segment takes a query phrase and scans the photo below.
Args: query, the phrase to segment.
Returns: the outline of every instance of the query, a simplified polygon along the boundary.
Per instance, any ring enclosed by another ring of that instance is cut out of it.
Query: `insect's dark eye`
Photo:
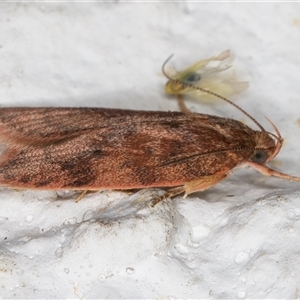
[[[184,81],[188,83],[193,83],[197,82],[201,79],[201,75],[197,73],[191,73],[189,74],[188,74]]]
[[[264,150],[257,150],[251,160],[256,163],[261,164],[265,163],[265,161],[266,161],[268,157],[268,153]]]

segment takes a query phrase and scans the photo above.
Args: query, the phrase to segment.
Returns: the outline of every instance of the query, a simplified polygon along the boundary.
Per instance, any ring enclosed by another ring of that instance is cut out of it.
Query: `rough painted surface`
[[[233,176],[209,190],[184,200],[180,197],[150,208],[151,197],[159,194],[160,190],[149,190],[130,195],[118,192],[91,193],[77,204],[72,200],[77,196],[72,193],[17,191],[0,188],[0,295],[4,298],[188,298],[299,298],[300,264],[299,258],[300,238],[300,188],[298,184],[265,177],[252,170],[237,170]],[[227,48],[236,54],[236,67],[241,77],[251,84],[247,91],[233,98],[268,129],[265,114],[276,124],[285,140],[283,149],[271,166],[289,174],[299,175],[299,93],[300,4],[296,3],[157,3],[1,3],[0,76],[1,106],[90,106],[160,110],[177,110],[176,102],[164,95],[163,86],[166,81],[160,73],[161,64],[172,53],[176,54],[171,63],[181,69],[200,59],[218,54]],[[244,120],[241,114],[226,104],[211,105],[188,102],[191,110]]]

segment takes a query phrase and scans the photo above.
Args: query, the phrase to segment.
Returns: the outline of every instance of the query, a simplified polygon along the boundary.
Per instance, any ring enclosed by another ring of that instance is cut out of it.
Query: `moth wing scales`
[[[230,124],[227,119],[198,114],[187,115],[178,113],[126,111],[114,110],[97,110],[93,117],[105,114],[105,127],[111,120],[110,116],[114,117],[119,114],[123,117],[129,115],[126,124],[115,123],[106,130],[100,130],[101,122],[91,131],[80,130],[76,137],[61,139],[59,143],[39,144],[25,147],[20,144],[20,140],[23,141],[23,137],[8,147],[8,156],[1,157],[0,172],[0,183],[15,186],[48,189],[86,189],[90,190],[101,189],[127,189],[159,186],[178,186],[190,181],[206,176],[209,169],[212,173],[229,170],[236,165],[234,160],[230,160],[225,170],[222,161],[226,156],[225,152],[210,156],[214,161],[195,157],[187,157],[192,153],[214,150],[218,148],[230,147],[231,140],[230,135],[222,139],[218,127]],[[172,163],[168,166],[159,167],[172,159],[179,160],[186,159],[185,163]],[[217,145],[209,141],[216,134],[220,137]],[[242,161],[249,155],[237,153]],[[213,123],[219,120],[220,124],[215,129]],[[200,122],[194,124],[195,118]],[[217,164],[212,163],[217,160]],[[41,129],[37,128],[37,132]]]
[[[96,109],[76,108],[0,108],[0,138],[4,143],[39,144],[48,144],[62,141],[66,139],[75,137],[83,133],[88,133],[98,127],[99,130],[108,126],[103,122],[105,118],[102,109]]]

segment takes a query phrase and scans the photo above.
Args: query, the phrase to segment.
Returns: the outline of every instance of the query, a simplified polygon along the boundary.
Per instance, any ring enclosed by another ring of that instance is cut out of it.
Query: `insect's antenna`
[[[163,64],[162,67],[162,72],[166,78],[168,78],[170,80],[175,80],[173,79],[166,73],[165,68],[166,65],[171,59],[174,55],[175,54],[171,54]]]
[[[277,135],[274,134],[270,132],[267,132],[274,137],[277,141],[275,149],[272,155],[268,158],[267,162],[273,159],[279,152],[283,144],[283,139],[279,131],[276,126],[275,126],[271,120],[266,117],[265,117],[267,120],[271,125],[275,131]]]
[[[170,60],[173,56],[173,53],[164,63],[162,67],[162,71],[165,76],[171,81],[175,83],[181,84],[182,86],[190,88],[196,90],[201,91],[214,96],[225,101],[226,102],[230,104],[239,110],[249,118],[263,131],[265,131],[265,129],[250,115],[244,110],[236,104],[234,103],[230,100],[218,94],[208,90],[195,86],[192,84],[187,83],[179,80],[178,79],[174,79],[169,76],[165,70],[165,67],[166,65]]]

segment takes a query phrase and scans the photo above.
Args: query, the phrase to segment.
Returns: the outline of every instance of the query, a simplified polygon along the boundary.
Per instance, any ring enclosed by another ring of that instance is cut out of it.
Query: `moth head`
[[[252,161],[257,163],[260,164],[264,164],[272,160],[279,152],[282,146],[283,142],[283,140],[278,129],[276,127],[269,119],[266,119],[270,122],[276,133],[276,135],[270,132],[264,131],[265,130],[256,132],[255,137],[255,141],[256,145],[255,149],[254,154],[251,159]]]

